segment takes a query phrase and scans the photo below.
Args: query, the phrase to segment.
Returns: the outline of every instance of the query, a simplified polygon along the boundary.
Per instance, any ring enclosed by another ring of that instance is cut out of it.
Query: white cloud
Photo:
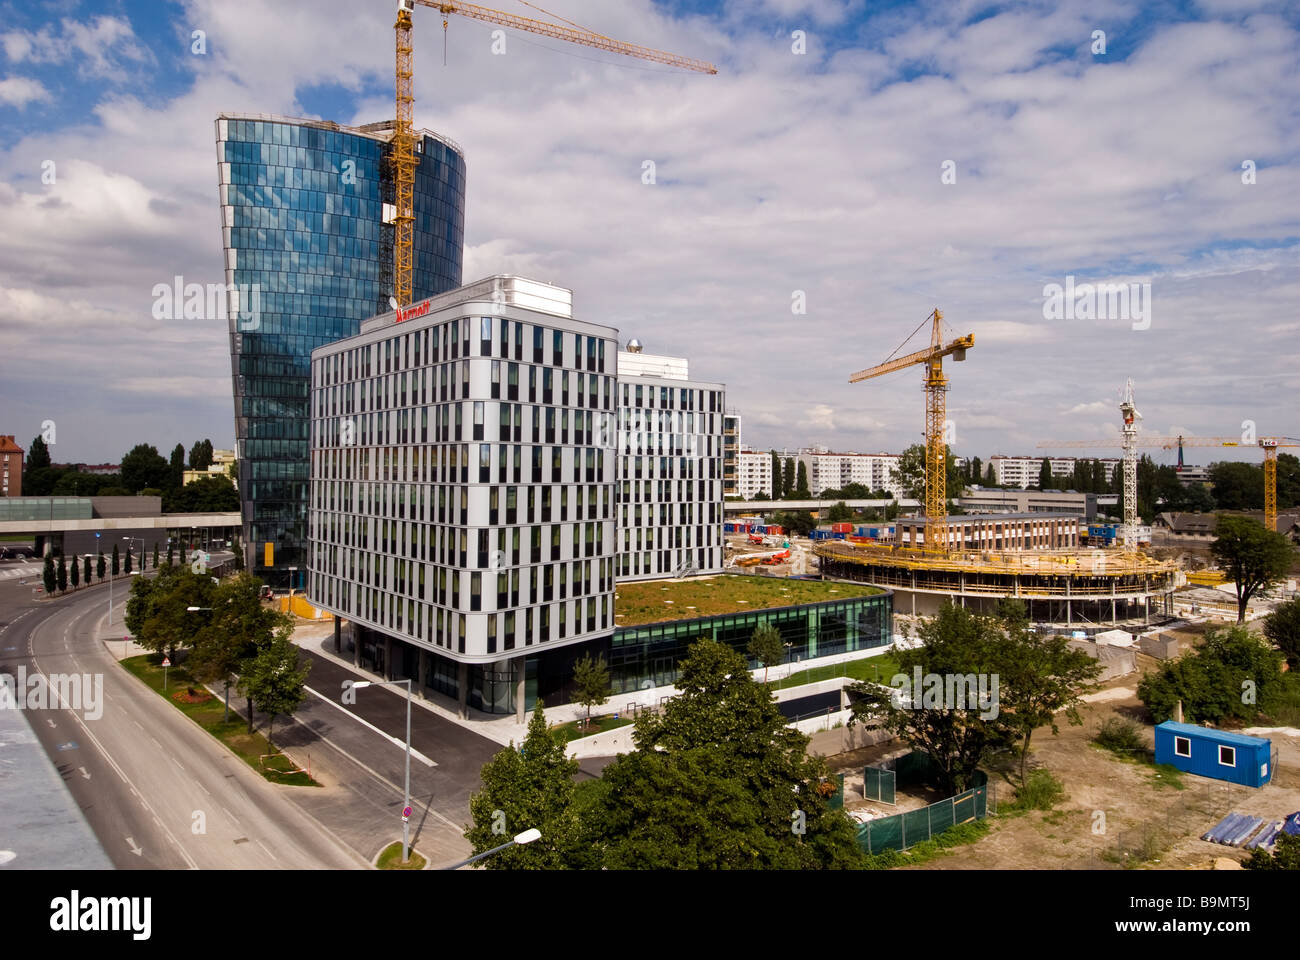
[[[51,99],[49,92],[40,82],[29,78],[10,76],[0,81],[0,103],[5,103],[22,109],[28,104],[35,101],[47,101]]]

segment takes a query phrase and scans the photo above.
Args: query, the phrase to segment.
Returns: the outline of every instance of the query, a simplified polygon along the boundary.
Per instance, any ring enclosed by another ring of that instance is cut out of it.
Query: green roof
[[[740,611],[794,606],[884,593],[879,587],[838,582],[724,574],[676,581],[653,580],[619,583],[616,590],[615,611],[617,628],[734,613]]]

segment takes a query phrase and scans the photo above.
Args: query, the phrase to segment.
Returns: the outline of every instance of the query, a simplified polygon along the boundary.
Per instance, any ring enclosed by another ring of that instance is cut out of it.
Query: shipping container
[[[840,522],[838,523],[832,523],[831,528],[832,532],[839,533],[848,533],[852,532],[852,524],[844,522]]]
[[[1271,780],[1271,740],[1187,724],[1166,721],[1155,727],[1155,760],[1157,764],[1165,763],[1192,774],[1260,788]]]

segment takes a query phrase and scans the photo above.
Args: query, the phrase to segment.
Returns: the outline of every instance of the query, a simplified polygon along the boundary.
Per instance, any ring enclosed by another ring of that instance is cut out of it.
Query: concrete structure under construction
[[[845,541],[825,541],[814,544],[823,577],[887,586],[895,591],[895,612],[933,616],[946,601],[983,612],[993,612],[999,599],[1014,598],[1025,602],[1032,620],[1070,625],[1148,619],[1153,613],[1172,614],[1172,594],[1187,581],[1175,562],[1156,560],[1142,553],[1095,550],[1044,550],[931,553],[895,546]]]
[[[1072,549],[1079,545],[1077,516],[1061,513],[1035,513],[977,514],[945,517],[943,528],[948,536],[945,546],[948,551],[1004,551]],[[925,545],[926,519],[918,517],[897,519],[897,541],[900,546],[919,548]]]

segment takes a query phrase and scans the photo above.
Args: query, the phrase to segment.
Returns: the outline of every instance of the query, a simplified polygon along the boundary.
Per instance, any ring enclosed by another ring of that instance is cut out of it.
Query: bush
[[[1026,810],[1049,810],[1066,797],[1062,782],[1047,770],[1038,769],[1029,774],[1024,785],[1017,790],[1016,806]]]
[[[1102,723],[1093,741],[1103,748],[1122,755],[1134,756],[1146,750],[1145,737],[1141,726],[1134,721],[1118,717],[1111,717]]]

